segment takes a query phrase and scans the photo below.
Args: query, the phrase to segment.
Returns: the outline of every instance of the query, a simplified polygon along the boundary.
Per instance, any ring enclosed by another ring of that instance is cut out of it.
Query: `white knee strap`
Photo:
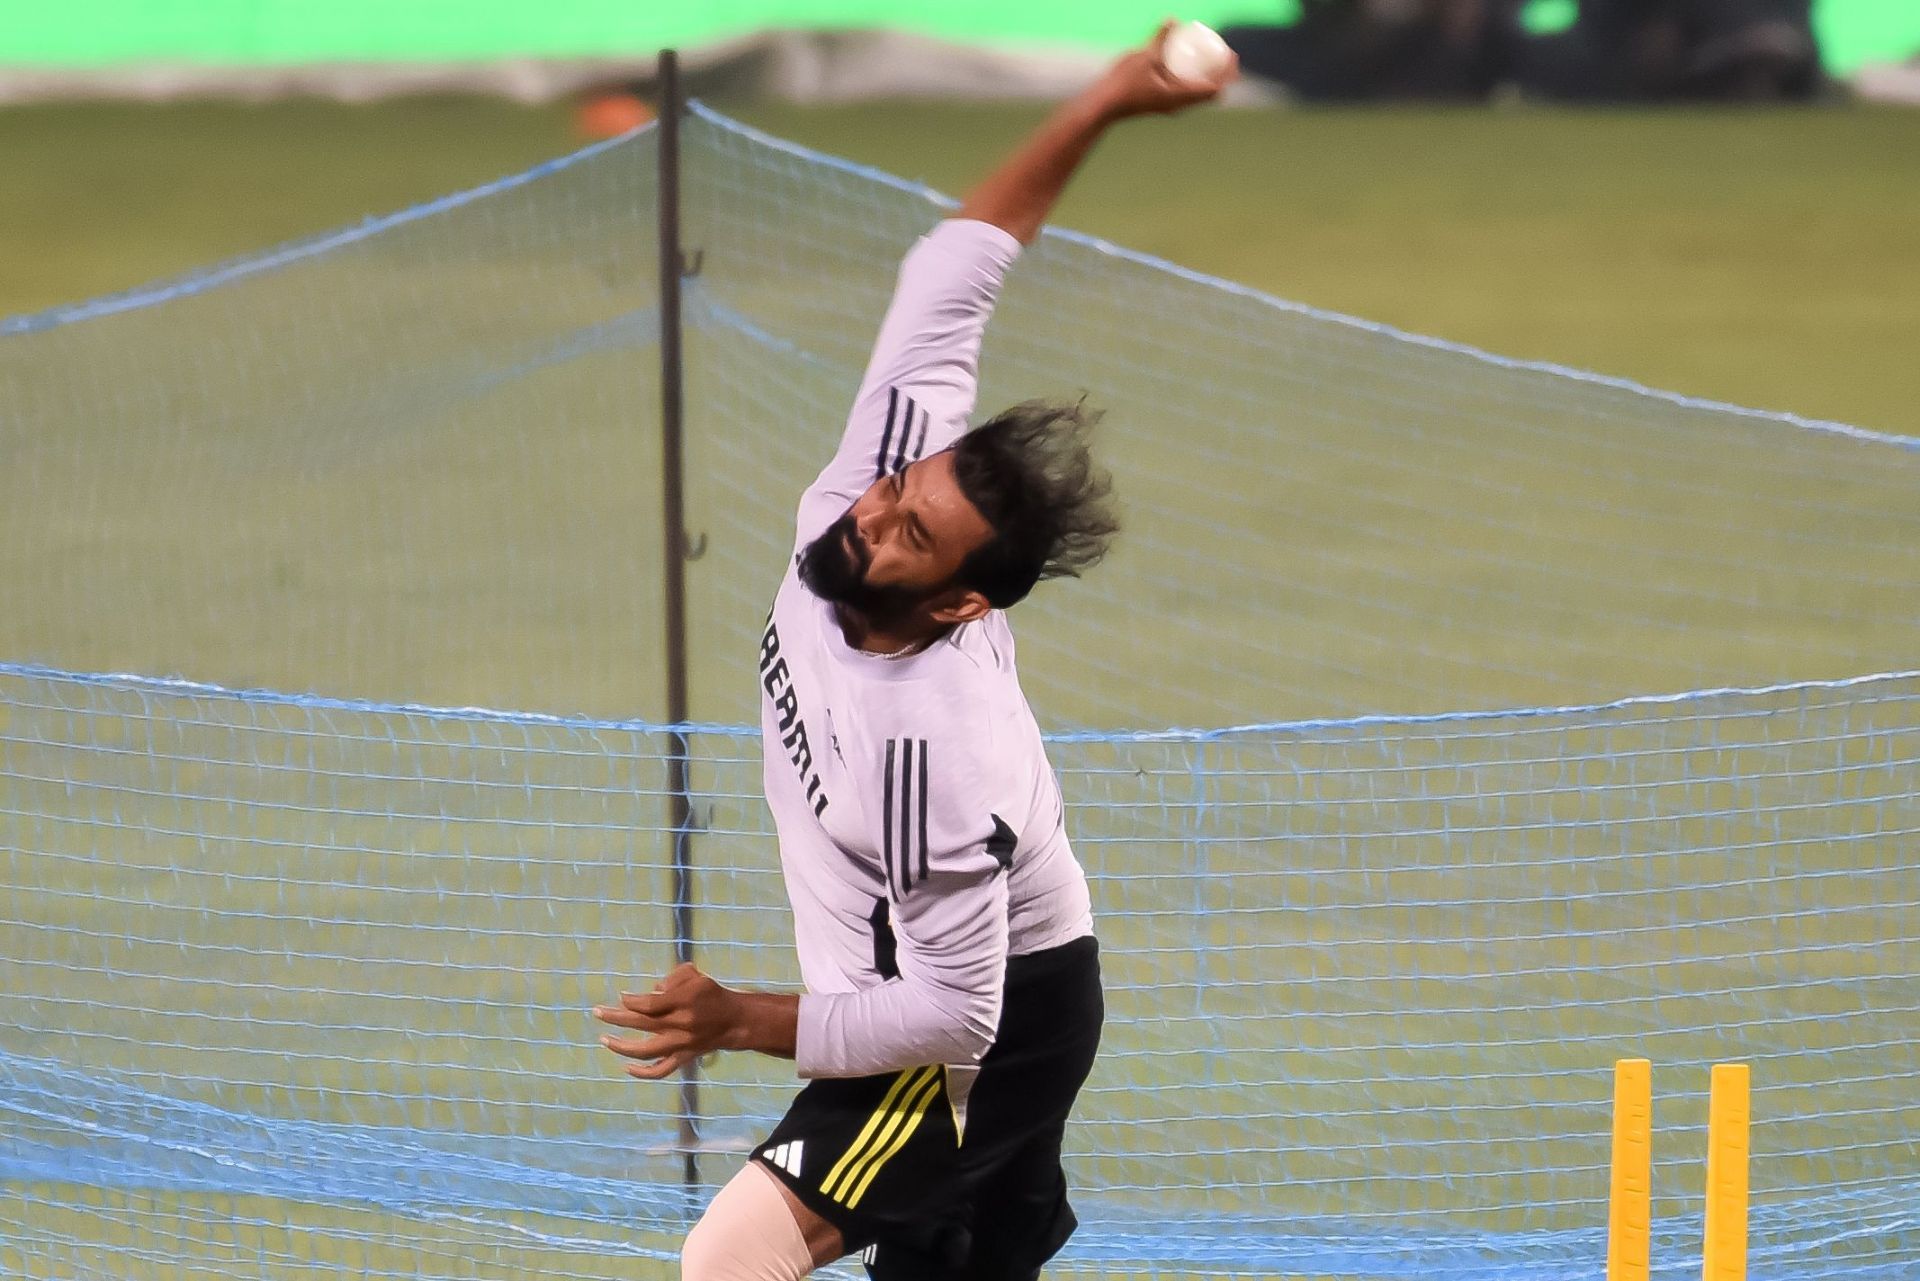
[[[681,1281],[798,1281],[812,1271],[813,1263],[804,1235],[773,1176],[752,1160],[720,1190],[684,1243],[681,1256]]]

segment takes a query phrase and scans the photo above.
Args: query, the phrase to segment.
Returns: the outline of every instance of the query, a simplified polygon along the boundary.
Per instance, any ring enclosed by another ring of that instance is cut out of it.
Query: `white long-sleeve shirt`
[[[758,669],[762,688],[765,792],[775,820],[806,993],[800,1001],[796,1059],[801,1077],[860,1076],[927,1064],[976,1062],[993,1043],[1008,956],[1036,952],[1092,933],[1089,889],[1065,835],[1061,795],[1015,671],[1013,637],[1000,610],[956,628],[928,649],[899,659],[867,654],[847,644],[832,608],[807,591],[790,561],[762,639]],[[846,512],[876,480],[953,444],[968,428],[983,330],[1020,244],[990,223],[949,219],[908,254],[838,452],[800,502],[795,553]]]

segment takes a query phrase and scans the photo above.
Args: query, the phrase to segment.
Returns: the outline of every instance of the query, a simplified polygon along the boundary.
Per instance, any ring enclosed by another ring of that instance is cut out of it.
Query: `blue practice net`
[[[1080,1229],[1055,1271],[1098,1277],[1590,1278],[1604,1259],[1611,1062],[1655,1061],[1655,1275],[1699,1273],[1707,1064],[1754,1065],[1753,1277],[1912,1277],[1920,1266],[1920,867],[1920,673],[1920,453],[1906,440],[1727,408],[1464,351],[1296,308],[1069,235],[1049,235],[1018,271],[988,345],[984,404],[1084,392],[1110,409],[1106,444],[1130,522],[1118,554],[1083,585],[1046,588],[1019,612],[1023,666],[1093,882],[1111,1003],[1106,1049],[1069,1138]],[[682,1092],[619,1077],[585,1008],[671,963],[675,912],[659,653],[654,135],[645,131],[474,193],[139,293],[6,324],[0,352],[0,700],[0,1274],[31,1278],[666,1277],[681,1233],[791,1095],[789,1066],[735,1055],[707,1064],[688,1145]],[[697,112],[687,128],[689,360],[695,934],[701,962],[729,982],[790,986],[796,974],[753,732],[753,649],[803,485],[831,446],[901,251],[939,210],[934,197]]]

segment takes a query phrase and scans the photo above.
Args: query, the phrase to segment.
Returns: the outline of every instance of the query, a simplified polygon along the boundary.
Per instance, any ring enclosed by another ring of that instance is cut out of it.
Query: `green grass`
[[[1401,1216],[1500,1231],[1597,1225],[1607,1062],[1635,1050],[1663,1064],[1751,1053],[1767,1144],[1755,1187],[1776,1207],[1806,1187],[1910,1177],[1912,1045],[1911,700],[1787,695],[1754,718],[1727,704],[1571,721],[1289,733],[1198,748],[1099,744],[1060,749],[1078,842],[1099,883],[1117,1017],[1081,1132],[1122,1211]],[[1022,619],[1022,669],[1045,720],[1095,721],[1115,698],[1140,722],[1507,705],[1913,663],[1915,457],[1494,374],[1080,254],[1023,268],[1005,315],[1020,358],[990,369],[990,398],[1050,389],[1056,360],[1109,398],[1122,494],[1157,513],[1088,587],[1047,594]],[[646,261],[615,244],[639,180],[613,159],[428,243],[409,241],[30,347],[0,382],[46,429],[0,438],[0,567],[10,640],[54,661],[396,698],[625,713],[654,706],[650,376],[620,347],[484,387],[483,375],[648,303]],[[19,903],[7,1051],[57,1058],[111,1120],[132,1106],[90,1073],[227,1108],[462,1134],[656,1135],[672,1109],[597,1065],[581,1006],[663,964],[667,923],[658,744],[645,735],[139,695],[8,677],[0,703],[0,890]],[[1916,431],[1916,152],[1920,115],[1297,113],[1150,123],[1110,141],[1061,214],[1066,224],[1287,296],[1478,344],[1744,402]],[[34,181],[0,186],[0,311],[115,289],[497,176],[570,146],[563,112],[424,101],[377,108],[50,108],[0,113],[0,150]],[[800,185],[737,219],[712,187],[689,212],[709,259],[698,289],[821,359],[811,364],[723,324],[697,330],[691,512],[712,545],[693,569],[696,707],[746,716],[752,646],[791,502],[841,406],[888,264],[865,260],[825,299],[832,247],[895,236],[918,213]],[[8,1190],[0,1272],[174,1277],[178,1254],[248,1274],[657,1275],[660,1263],[520,1245],[519,1227],[418,1226],[403,1211],[38,1183]],[[750,744],[709,739],[698,785],[705,957],[734,980],[792,979]],[[957,189],[1032,118],[1031,111],[898,107],[750,113],[775,132]],[[1700,1081],[1660,1082],[1667,1204],[1690,1204]],[[732,1063],[709,1105],[770,1110],[786,1089],[777,1066]],[[670,1182],[659,1154],[636,1150],[620,1177]],[[1912,1252],[1910,1227],[1844,1247]],[[656,1205],[623,1240],[663,1244]]]
[[[1024,617],[1028,688],[1052,723],[1158,724],[1570,702],[1707,685],[1846,675],[1911,665],[1914,456],[1620,402],[1320,325],[1071,252],[1023,268],[999,325],[1024,362],[989,361],[985,403],[1091,387],[1113,412],[1109,453],[1137,520],[1096,592],[1048,591]],[[620,347],[473,390],[564,338],[652,308],[644,159],[635,151],[367,249],[13,352],[29,425],[0,484],[0,571],[17,592],[1,650],[83,670],[134,670],[400,700],[631,715],[660,709],[657,664],[634,660],[657,636],[650,350]],[[1914,172],[1882,160],[1909,145],[1920,116],[1841,111],[1797,114],[1260,113],[1142,122],[1099,153],[1060,220],[1199,268],[1419,330],[1700,392],[1901,429],[1916,404]],[[17,306],[107,289],[495,176],[570,145],[562,112],[418,101],[379,108],[48,108],[0,116],[38,183],[6,188],[46,233],[69,207],[101,220],[69,242],[0,258],[43,284]],[[737,665],[778,565],[776,522],[834,430],[895,253],[925,214],[829,183],[762,198],[784,179],[757,158],[695,186],[688,221],[708,264],[696,288],[823,359],[787,361],[721,324],[696,328],[691,366],[691,519],[712,548],[691,570],[696,714],[734,720],[753,715]],[[958,188],[1034,118],[1030,110],[898,106],[822,111],[756,108],[754,120],[817,145]],[[1221,568],[1257,566],[1267,589],[1247,592]]]
[[[1141,123],[1109,140],[1062,207],[1059,222],[1279,295],[1520,356],[1560,361],[1690,393],[1912,434],[1920,431],[1920,365],[1910,354],[1920,323],[1920,171],[1906,160],[1920,150],[1920,113],[1861,109],[1794,112],[1353,111],[1224,113]],[[126,286],[499,176],[574,146],[565,112],[459,99],[372,106],[66,106],[0,110],[0,148],[21,180],[0,187],[0,312],[22,312]],[[837,109],[742,106],[747,120],[812,146],[959,191],[1036,117],[1031,109],[890,103]]]
[[[269,105],[197,104],[154,107],[97,104],[0,108],[0,144],[17,178],[0,189],[0,313],[15,314],[105,293],[383,213],[525,168],[576,146],[564,111],[526,109],[482,99],[427,99],[356,107],[302,101]]]
[[[1920,169],[1902,160],[1920,148],[1920,113],[1894,111],[1630,112],[1378,110],[1226,113],[1145,123],[1111,137],[1059,209],[1059,223],[1292,299],[1517,356],[1561,362],[1697,395],[1920,435],[1920,362],[1911,359],[1911,336],[1920,329]],[[755,107],[742,115],[772,132],[957,192],[1034,118],[1015,109],[865,106],[828,110]]]

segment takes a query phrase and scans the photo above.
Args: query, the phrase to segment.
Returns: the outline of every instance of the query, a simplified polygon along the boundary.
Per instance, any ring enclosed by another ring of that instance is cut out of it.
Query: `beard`
[[[803,549],[796,568],[801,582],[818,599],[856,614],[870,626],[886,628],[906,618],[921,602],[921,594],[901,587],[871,585],[865,580],[872,559],[849,512],[837,520]]]

